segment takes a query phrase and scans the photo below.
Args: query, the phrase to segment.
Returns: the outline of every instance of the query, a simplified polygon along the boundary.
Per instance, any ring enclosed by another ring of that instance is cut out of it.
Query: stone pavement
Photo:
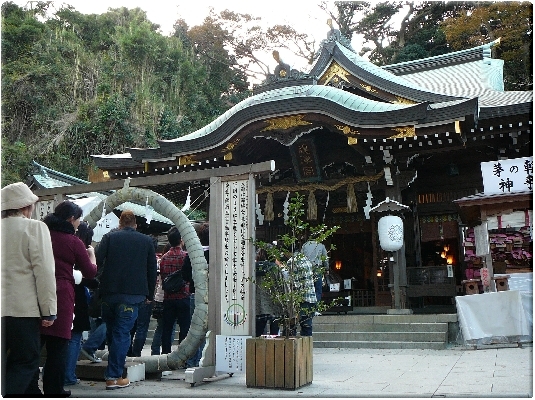
[[[193,387],[184,380],[184,370],[176,370],[158,380],[146,380],[133,383],[128,388],[106,391],[104,381],[83,381],[79,384],[65,388],[72,391],[72,397],[193,397],[198,398],[307,397],[449,397],[457,398],[474,397],[533,397],[533,349],[530,345],[517,348],[496,348],[473,350],[464,346],[452,345],[443,350],[399,349],[332,349],[322,348],[314,349],[314,379],[312,383],[294,391],[252,388],[247,388],[244,374],[235,374],[231,377],[223,373],[215,381],[198,383]],[[150,349],[146,346],[142,355],[150,355]]]

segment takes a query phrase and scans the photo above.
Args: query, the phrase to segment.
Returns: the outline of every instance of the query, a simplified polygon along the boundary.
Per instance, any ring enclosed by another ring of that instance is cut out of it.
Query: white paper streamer
[[[264,220],[264,216],[263,216],[259,201],[258,200],[258,194],[256,194],[256,204],[255,209],[259,224],[259,225],[263,225]]]
[[[285,201],[283,205],[284,220],[284,224],[286,224],[288,220],[289,201],[290,192],[288,190],[287,195]]]
[[[145,212],[145,216],[147,224],[150,225],[151,220],[152,222],[153,212],[152,207],[149,206],[148,199],[148,195],[146,199]]]

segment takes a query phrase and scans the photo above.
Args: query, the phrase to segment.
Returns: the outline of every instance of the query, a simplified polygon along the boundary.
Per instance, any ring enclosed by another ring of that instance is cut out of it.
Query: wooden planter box
[[[312,337],[293,337],[288,339],[282,338],[251,338],[246,340],[246,387],[272,388],[289,389],[294,390],[312,382],[313,376],[313,342]]]

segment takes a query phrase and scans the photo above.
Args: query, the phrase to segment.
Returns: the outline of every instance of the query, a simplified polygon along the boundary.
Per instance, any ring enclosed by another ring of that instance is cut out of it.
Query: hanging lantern
[[[383,217],[379,219],[378,224],[378,229],[380,244],[381,248],[386,251],[396,251],[400,249],[403,245],[403,222],[401,218],[397,216],[392,215],[388,215]]]

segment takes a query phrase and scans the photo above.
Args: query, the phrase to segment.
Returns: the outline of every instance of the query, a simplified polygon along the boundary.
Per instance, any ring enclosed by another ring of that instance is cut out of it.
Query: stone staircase
[[[313,317],[313,328],[314,348],[362,348],[385,349],[445,349],[448,343],[456,343],[459,329],[456,314],[413,314],[409,315],[367,314],[346,314],[342,315],[324,315]],[[156,325],[156,320],[151,318],[145,346],[150,346]],[[178,345],[178,331],[174,339],[173,346]]]
[[[458,331],[457,314],[451,314],[371,315],[322,315],[313,318],[313,335],[315,348],[362,348],[385,349],[445,349],[448,343],[456,342]]]

